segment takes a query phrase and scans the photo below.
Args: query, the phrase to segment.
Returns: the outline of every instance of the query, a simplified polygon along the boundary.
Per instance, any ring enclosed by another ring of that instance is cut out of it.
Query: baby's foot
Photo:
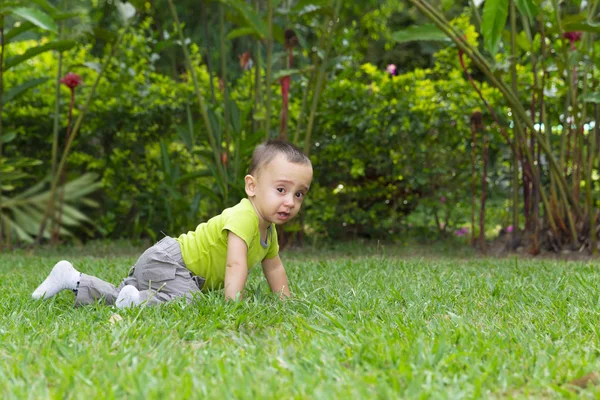
[[[55,265],[48,276],[41,285],[39,285],[32,294],[33,299],[39,299],[41,298],[46,299],[55,295],[59,292],[65,289],[70,289],[75,290],[80,279],[81,274],[73,266],[69,261],[62,260]]]
[[[140,298],[140,294],[138,290],[135,286],[127,285],[123,287],[119,293],[115,304],[116,304],[117,308],[121,309],[139,305],[141,302]]]

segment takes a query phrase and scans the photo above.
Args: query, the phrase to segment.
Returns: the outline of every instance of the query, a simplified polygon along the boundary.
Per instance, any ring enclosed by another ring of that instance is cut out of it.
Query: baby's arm
[[[262,263],[263,272],[272,291],[272,292],[277,293],[286,297],[290,297],[291,295],[289,291],[287,276],[282,261],[278,255],[272,258],[263,260]]]
[[[248,273],[247,258],[247,245],[240,237],[229,231],[228,238],[228,244],[226,266],[224,284],[226,300],[239,300],[242,298],[242,294],[247,278]]]

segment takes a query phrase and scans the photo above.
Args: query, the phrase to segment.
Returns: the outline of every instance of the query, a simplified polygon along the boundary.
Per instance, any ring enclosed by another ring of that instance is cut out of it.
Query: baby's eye
[[[304,197],[304,193],[300,192],[297,192],[296,195],[297,198],[302,199]]]
[[[279,193],[283,193],[284,191],[284,189],[282,188],[278,188],[276,189]]]

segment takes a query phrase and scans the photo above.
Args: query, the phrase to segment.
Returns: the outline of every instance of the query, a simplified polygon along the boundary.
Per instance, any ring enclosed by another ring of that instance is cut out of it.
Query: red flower
[[[575,50],[575,43],[581,40],[582,36],[582,32],[566,32],[562,35],[565,39],[569,40],[571,49],[572,51]]]
[[[575,42],[580,41],[582,36],[582,32],[565,32],[563,36],[564,38],[569,40],[572,45]]]
[[[245,53],[238,55],[239,60],[241,68],[245,71],[251,69],[253,64],[252,61],[250,52],[245,52]]]
[[[72,90],[73,90],[78,86],[83,83],[81,77],[78,75],[74,73],[68,73],[59,81],[64,84]]]

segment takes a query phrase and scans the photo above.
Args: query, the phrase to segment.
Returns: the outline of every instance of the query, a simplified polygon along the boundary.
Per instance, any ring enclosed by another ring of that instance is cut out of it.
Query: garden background
[[[578,251],[588,254],[598,248],[600,186],[598,124],[598,1],[489,0],[460,2],[299,0],[208,1],[14,0],[0,5],[1,56],[0,85],[0,242],[3,249],[40,243],[84,243],[93,239],[155,239],[163,233],[176,236],[237,202],[243,195],[243,179],[253,147],[268,138],[282,137],[302,147],[315,165],[315,180],[300,217],[286,226],[281,238],[284,247],[360,239],[388,242],[444,239],[484,249],[517,249],[528,253]]]

